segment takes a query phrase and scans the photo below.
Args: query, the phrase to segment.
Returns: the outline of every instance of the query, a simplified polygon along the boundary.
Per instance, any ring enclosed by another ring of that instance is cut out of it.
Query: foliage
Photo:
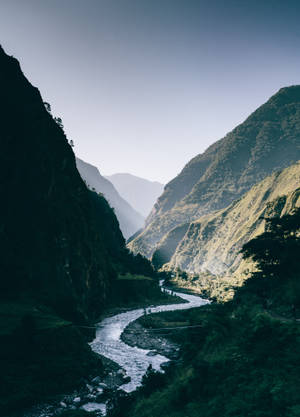
[[[1,390],[0,395],[1,413],[16,408],[69,389],[80,383],[82,377],[94,372],[101,365],[87,344],[84,328],[104,311],[114,291],[114,285],[119,274],[129,272],[155,276],[150,262],[140,256],[134,256],[127,250],[115,214],[104,197],[88,190],[77,171],[74,154],[61,127],[61,120],[52,118],[50,105],[44,103],[37,88],[33,87],[24,76],[17,60],[6,55],[0,46],[0,82],[2,97],[0,104],[0,141],[1,145],[0,162],[0,193],[4,200],[0,207],[0,271],[0,309],[2,313],[0,323]]]
[[[293,215],[284,216],[278,219],[267,219],[266,232],[244,246],[243,252],[244,256],[254,258],[258,265],[258,271],[237,291],[233,300],[223,304],[215,304],[187,311],[167,312],[141,318],[146,326],[167,329],[173,322],[185,322],[189,325],[198,326],[167,333],[168,337],[181,344],[182,355],[180,361],[166,372],[159,387],[155,387],[150,379],[145,378],[144,387],[131,397],[129,410],[124,412],[120,408],[115,417],[157,417],[167,413],[169,417],[217,417],[221,416],[228,417],[295,417],[299,413],[300,395],[300,385],[299,381],[300,365],[299,355],[300,345],[300,325],[295,319],[299,317],[299,299],[300,291],[299,282],[300,260],[299,256],[300,226],[300,210],[296,210]]]

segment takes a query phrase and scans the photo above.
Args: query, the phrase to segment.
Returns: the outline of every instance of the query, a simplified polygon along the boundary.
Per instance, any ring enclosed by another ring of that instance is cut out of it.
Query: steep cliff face
[[[63,131],[46,109],[38,90],[30,84],[24,76],[16,59],[6,55],[0,46],[0,193],[1,197],[0,214],[0,324],[0,403],[1,415],[8,415],[13,410],[21,409],[35,401],[72,389],[89,376],[103,371],[101,361],[97,355],[92,352],[85,339],[87,323],[98,317],[108,303],[114,300],[119,301],[120,297],[116,283],[119,273],[145,274],[151,276],[153,270],[149,262],[141,257],[134,257],[127,249],[115,215],[105,198],[87,188],[76,168],[75,157]],[[157,282],[153,279],[153,288],[158,290]]]
[[[96,316],[103,308],[112,288],[112,283],[116,275],[115,265],[126,252],[124,240],[119,228],[117,219],[105,199],[88,190],[77,171],[73,152],[63,131],[46,110],[38,90],[30,84],[24,76],[16,59],[8,56],[0,49],[0,87],[1,91],[0,112],[1,147],[0,160],[0,192],[3,200],[0,206],[1,294],[2,298],[31,296],[50,306],[59,314],[68,319],[79,320]]]
[[[76,157],[76,162],[77,168],[82,178],[90,189],[94,189],[98,193],[102,193],[114,210],[119,222],[121,230],[126,240],[127,239],[144,226],[145,220],[140,213],[139,213],[125,200],[121,196],[111,182],[100,174],[99,170],[94,166]]]
[[[193,274],[198,274],[202,272],[208,272],[214,275],[243,275],[248,267],[246,263],[241,261],[240,251],[243,245],[258,235],[264,232],[265,218],[290,214],[294,208],[300,206],[300,161],[283,171],[274,173],[253,187],[242,197],[224,209],[202,217],[190,224],[184,236],[178,244],[173,255],[170,259],[169,266],[172,270],[178,268]],[[161,245],[155,252],[156,257],[165,249]]]
[[[214,144],[201,154],[192,159],[184,168],[181,173],[166,186],[164,192],[154,207],[151,214],[147,220],[147,226],[140,235],[130,243],[130,249],[151,257],[156,246],[166,233],[178,225],[195,220],[201,216],[226,207],[246,192],[255,184],[276,170],[284,168],[300,159],[300,86],[294,86],[283,88],[266,103],[259,108],[243,123],[236,128],[224,138]]]

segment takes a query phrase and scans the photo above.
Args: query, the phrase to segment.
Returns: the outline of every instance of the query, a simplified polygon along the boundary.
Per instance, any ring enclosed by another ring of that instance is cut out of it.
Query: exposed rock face
[[[259,108],[243,123],[236,128],[224,138],[209,147],[204,153],[197,156],[189,162],[178,176],[165,186],[164,192],[155,205],[147,221],[147,227],[128,245],[134,253],[140,252],[150,258],[154,252],[155,248],[168,232],[177,226],[197,219],[202,216],[224,208],[240,197],[254,185],[276,170],[285,168],[300,159],[300,86],[294,86],[281,89],[267,102]]]
[[[142,215],[138,212],[123,198],[121,196],[111,182],[100,174],[99,170],[94,166],[76,157],[76,162],[77,168],[82,178],[90,189],[94,190],[98,193],[102,193],[114,210],[120,224],[120,228],[125,238],[127,239],[144,226],[145,220]]]
[[[253,187],[242,197],[234,202],[225,209],[217,211],[209,215],[204,216],[190,224],[186,233],[178,244],[175,252],[170,261],[169,265],[172,269],[177,268],[192,273],[209,272],[215,275],[233,274],[245,272],[246,264],[242,262],[239,252],[244,244],[264,231],[265,217],[279,216],[291,213],[294,208],[300,206],[300,162],[280,172],[274,173]],[[157,248],[157,252],[164,251],[164,246]]]

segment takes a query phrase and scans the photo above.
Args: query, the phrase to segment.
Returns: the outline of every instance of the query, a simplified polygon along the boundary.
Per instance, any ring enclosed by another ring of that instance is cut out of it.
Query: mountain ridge
[[[119,222],[122,233],[126,239],[133,235],[138,230],[144,226],[144,219],[142,215],[131,206],[126,199],[121,196],[113,184],[107,178],[100,174],[99,169],[91,164],[84,161],[76,156],[76,162],[77,168],[81,176],[91,190],[102,193],[109,203],[114,209]]]
[[[280,217],[291,212],[300,205],[300,160],[298,162],[283,170],[272,174],[254,186],[239,199],[232,203],[226,208],[202,217],[189,224],[185,234],[177,246],[168,264],[171,269],[179,268],[192,274],[196,273],[207,272],[213,275],[242,275],[247,267],[245,264],[241,265],[241,257],[239,253],[243,245],[260,234],[264,232],[265,218],[274,217]],[[159,247],[154,254],[158,256]]]
[[[163,191],[164,185],[157,181],[151,181],[147,179],[128,173],[118,173],[105,177],[112,182],[118,191],[137,211],[141,213],[146,217],[149,215],[152,208],[157,199]]]
[[[281,89],[265,103],[256,110],[242,123],[224,137],[213,144],[203,153],[196,156],[184,167],[180,174],[167,184],[162,195],[158,200],[146,222],[146,226],[139,236],[129,243],[129,247],[135,253],[139,252],[151,259],[155,248],[168,232],[178,225],[192,221],[204,215],[225,207],[248,191],[251,187],[276,170],[285,168],[300,159],[300,86],[292,86]]]
[[[88,189],[77,170],[73,151],[62,128],[43,101],[39,90],[28,82],[16,58],[7,55],[0,46],[0,145],[0,193],[2,200],[0,207],[0,271],[0,364],[1,368],[0,399],[1,414],[8,416],[11,411],[16,410],[16,416],[27,406],[55,395],[69,392],[89,377],[102,374],[104,370],[100,356],[92,352],[88,343],[95,331],[93,324],[108,306],[118,304],[125,292],[130,300],[133,284],[130,279],[122,281],[122,287],[118,286],[120,274],[144,274],[148,276],[148,295],[161,293],[150,263],[140,256],[135,257],[128,251],[115,214],[104,197]]]

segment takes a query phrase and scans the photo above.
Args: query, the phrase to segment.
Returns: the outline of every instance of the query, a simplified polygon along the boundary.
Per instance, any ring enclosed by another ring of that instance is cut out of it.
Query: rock
[[[103,383],[99,383],[98,385],[99,387],[104,389],[108,388],[107,384],[106,384],[102,382]]]
[[[98,386],[97,391],[100,395],[101,394],[104,392],[104,389],[99,387]]]
[[[171,365],[172,361],[167,361],[169,362],[165,362],[160,365],[161,369],[165,370]]]
[[[157,352],[155,351],[149,351],[147,354],[147,356],[156,356],[157,354]]]
[[[67,404],[65,402],[61,401],[60,404],[60,406],[66,408],[67,406]]]
[[[101,378],[99,376],[95,376],[97,377],[93,378],[91,382],[96,385],[100,384],[101,382]]]
[[[93,391],[94,387],[92,387],[92,386],[88,384],[86,385],[88,389],[90,392]]]
[[[119,369],[117,372],[118,375],[125,376],[126,372],[124,369]]]
[[[74,398],[73,402],[75,403],[79,403],[81,400],[81,398],[79,397],[75,397],[77,398]]]

